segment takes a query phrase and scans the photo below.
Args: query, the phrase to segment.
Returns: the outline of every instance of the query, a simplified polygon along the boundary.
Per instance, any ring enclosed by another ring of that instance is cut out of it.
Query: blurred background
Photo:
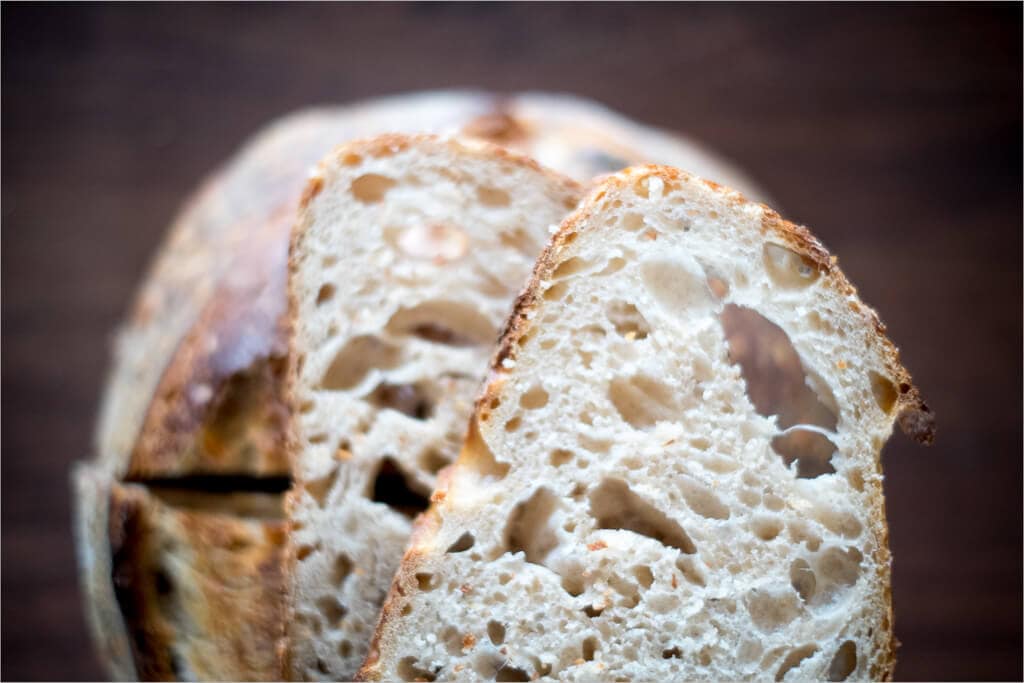
[[[171,217],[191,189],[259,126],[294,108],[417,89],[445,87],[567,91],[595,99],[641,121],[683,132],[732,159],[768,190],[786,217],[813,227],[869,302],[877,307],[939,421],[938,442],[927,450],[896,434],[883,454],[894,569],[898,679],[1017,679],[1022,669],[1022,5],[472,5],[4,5],[2,10],[2,669],[3,679],[96,679],[105,675],[94,658],[81,614],[69,526],[68,465],[89,455],[100,387],[108,363],[110,337]]]

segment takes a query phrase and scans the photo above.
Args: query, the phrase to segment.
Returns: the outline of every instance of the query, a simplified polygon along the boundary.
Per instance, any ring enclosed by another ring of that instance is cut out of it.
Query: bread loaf
[[[931,441],[933,421],[879,321],[811,233],[735,192],[667,167],[637,167],[609,177],[564,223],[543,254],[505,329],[458,462],[443,474],[431,507],[420,519],[390,592],[361,678],[372,680],[596,680],[883,679],[891,677],[894,659],[889,556],[879,455],[896,419],[914,439]]]
[[[682,138],[636,124],[593,103],[562,95],[527,94],[504,96],[475,92],[433,92],[389,97],[348,106],[318,108],[291,114],[260,131],[237,155],[206,180],[176,218],[139,291],[131,311],[115,337],[113,363],[101,405],[92,461],[73,470],[75,529],[87,621],[109,673],[119,679],[133,679],[155,668],[138,649],[133,656],[122,612],[131,607],[118,602],[111,579],[109,511],[112,491],[121,481],[175,488],[178,480],[236,486],[260,492],[268,479],[275,488],[286,487],[292,473],[283,448],[286,420],[283,388],[287,337],[283,325],[288,234],[310,169],[331,146],[353,138],[391,131],[460,133],[530,153],[545,163],[582,181],[632,163],[653,160],[691,168],[765,196],[731,166]],[[281,678],[279,669],[232,671],[227,657],[218,674],[226,678]],[[183,672],[215,671],[186,661],[178,669]],[[242,609],[220,615],[225,619],[245,617]],[[186,658],[190,650],[171,645]]]

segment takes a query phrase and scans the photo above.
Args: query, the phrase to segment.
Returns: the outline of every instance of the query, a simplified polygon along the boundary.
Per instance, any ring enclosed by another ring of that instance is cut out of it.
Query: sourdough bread
[[[932,421],[876,314],[864,304],[820,243],[806,230],[727,189],[669,168],[642,166],[611,176],[566,220],[540,260],[507,325],[458,462],[446,472],[416,530],[390,591],[361,678],[376,680],[526,680],[547,676],[568,680],[884,679],[891,676],[894,659],[889,556],[879,455],[896,419],[923,443],[932,439]]]
[[[290,394],[295,408],[293,469],[296,485],[289,497],[292,603],[288,643],[291,674],[297,678],[350,679],[365,655],[378,612],[408,536],[412,515],[425,507],[438,471],[457,456],[477,389],[503,320],[550,232],[579,199],[579,186],[527,159],[491,145],[438,138],[391,135],[348,144],[334,151],[321,165],[309,184],[290,251]]]
[[[391,131],[457,132],[534,154],[546,164],[583,180],[631,163],[653,160],[685,166],[761,193],[725,162],[678,136],[641,126],[591,102],[567,96],[531,93],[503,96],[477,92],[428,92],[384,98],[342,107],[315,108],[290,115],[260,131],[228,163],[207,179],[178,215],[147,274],[130,313],[115,338],[113,364],[104,393],[96,435],[96,459],[73,472],[76,541],[87,619],[107,670],[118,679],[132,679],[161,665],[134,659],[110,579],[109,507],[112,486],[119,481],[173,485],[175,479],[260,487],[263,480],[279,481],[291,476],[283,444],[286,405],[283,393],[286,340],[283,324],[288,236],[309,170],[332,145],[356,137]],[[231,671],[227,657],[219,671],[224,678],[242,678],[243,670]],[[274,679],[280,674],[272,668],[257,675],[249,668],[243,675]],[[223,617],[245,618],[245,610],[230,610]],[[234,522],[223,516],[215,518],[230,528]]]

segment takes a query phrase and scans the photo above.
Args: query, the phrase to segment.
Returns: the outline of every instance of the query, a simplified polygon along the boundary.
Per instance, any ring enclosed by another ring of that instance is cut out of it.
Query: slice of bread
[[[540,260],[507,326],[457,464],[445,471],[428,512],[421,516],[384,608],[362,678],[371,680],[530,679],[543,675],[567,680],[804,679],[888,678],[895,660],[880,452],[896,421],[921,442],[932,438],[932,420],[875,313],[864,304],[823,247],[808,231],[727,189],[670,168],[640,166],[610,177],[566,220]]]
[[[289,495],[292,613],[288,623],[289,674],[297,679],[351,679],[364,657],[381,605],[408,538],[413,514],[425,508],[438,471],[457,456],[479,384],[501,325],[549,234],[579,199],[580,189],[573,181],[541,168],[533,161],[488,144],[420,136],[390,135],[344,145],[324,160],[308,186],[289,253],[289,291],[292,331],[288,385],[294,412],[292,455],[295,485]]]

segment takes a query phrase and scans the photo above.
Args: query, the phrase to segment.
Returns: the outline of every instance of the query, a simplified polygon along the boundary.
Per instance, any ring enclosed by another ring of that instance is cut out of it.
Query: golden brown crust
[[[131,458],[127,478],[137,480],[213,473],[258,476],[287,476],[289,470],[282,443],[286,410],[281,391],[285,361],[284,304],[285,235],[289,228],[291,211],[282,206],[273,218],[254,231],[252,240],[236,259],[235,277],[223,281],[206,305],[195,325],[179,346],[156,391]]]
[[[275,647],[282,628],[284,577],[281,564],[285,525],[281,519],[246,519],[207,509],[200,493],[194,504],[181,508],[169,506],[138,485],[114,485],[111,491],[109,536],[115,594],[125,621],[138,675],[141,680],[179,680],[195,677],[208,680],[279,680],[283,672]]]

